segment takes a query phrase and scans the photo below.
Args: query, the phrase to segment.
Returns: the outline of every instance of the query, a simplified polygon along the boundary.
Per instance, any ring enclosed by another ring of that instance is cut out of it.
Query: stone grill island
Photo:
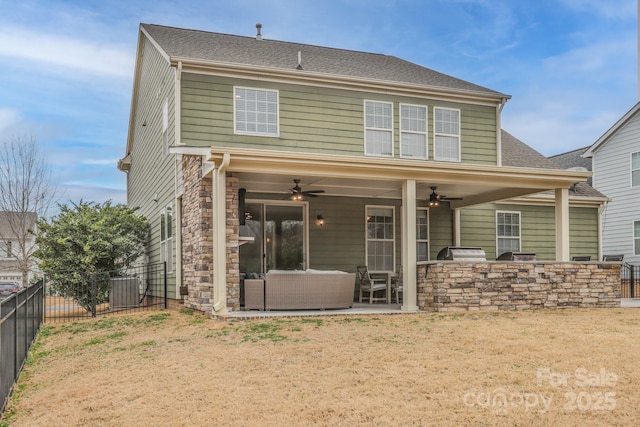
[[[571,307],[607,308],[620,307],[621,262],[571,262],[537,261],[529,253],[520,260],[518,254],[513,254],[512,259],[491,261],[483,260],[479,248],[445,248],[438,257],[443,259],[419,263],[417,267],[417,298],[419,309],[432,312],[514,310]],[[456,259],[456,251],[459,255]]]

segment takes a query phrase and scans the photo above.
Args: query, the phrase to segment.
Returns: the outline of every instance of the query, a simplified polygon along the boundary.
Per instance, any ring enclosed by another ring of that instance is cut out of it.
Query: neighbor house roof
[[[141,28],[169,57],[171,61],[192,60],[222,64],[231,64],[283,71],[297,71],[301,73],[336,76],[444,89],[474,93],[505,99],[510,96],[433,70],[393,56],[327,47],[233,35],[148,24],[141,24]]]
[[[601,147],[614,134],[626,123],[640,111],[640,102],[638,102],[621,118],[608,130],[593,144],[586,150],[583,156],[588,158],[593,156],[593,153]]]
[[[504,166],[530,167],[548,169],[568,169],[564,165],[556,162],[552,158],[548,158],[504,130],[501,131],[502,151],[502,161]],[[606,196],[599,192],[589,184],[584,182],[574,184],[570,190],[570,194],[575,196],[592,197],[599,197],[606,198]]]
[[[562,153],[548,157],[565,169],[573,168],[578,167],[582,167],[590,171],[592,170],[592,163],[591,159],[582,157],[582,156],[590,147],[585,147],[577,149],[564,153]]]

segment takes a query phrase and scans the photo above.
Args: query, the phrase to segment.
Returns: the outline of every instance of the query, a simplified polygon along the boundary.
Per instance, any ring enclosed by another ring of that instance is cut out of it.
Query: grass
[[[237,425],[580,425],[634,425],[640,414],[637,364],[639,312],[632,309],[571,309],[513,312],[276,318],[222,323],[190,310],[137,313],[66,324],[45,325],[40,332],[0,426],[168,425],[167,408],[171,408],[171,425],[209,425],[215,420]]]

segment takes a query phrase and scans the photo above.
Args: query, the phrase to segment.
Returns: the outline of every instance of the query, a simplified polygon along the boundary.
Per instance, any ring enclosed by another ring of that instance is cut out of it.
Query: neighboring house
[[[35,247],[35,237],[31,232],[35,224],[36,217],[35,213],[6,212],[0,212],[0,282],[16,282],[25,287],[35,274],[37,267],[31,255]]]
[[[593,186],[610,198],[602,217],[602,239],[603,253],[613,255],[622,254],[626,262],[633,264],[640,264],[640,102],[632,108],[591,146],[586,149],[582,156],[588,161],[592,161],[593,173]]]
[[[185,306],[219,314],[239,309],[240,273],[262,274],[272,269],[324,269],[354,272],[356,265],[367,264],[372,271],[393,272],[402,269],[404,284],[403,310],[416,309],[416,271],[419,262],[433,260],[445,246],[482,246],[489,259],[503,252],[532,251],[541,259],[568,261],[574,255],[598,256],[598,212],[604,198],[582,186],[591,173],[560,168],[501,130],[501,113],[509,96],[391,56],[262,39],[261,35],[246,37],[144,24],[140,28],[126,155],[118,164],[127,174],[127,200],[152,222],[148,252],[149,262],[167,261],[170,297],[178,300],[183,292]]]

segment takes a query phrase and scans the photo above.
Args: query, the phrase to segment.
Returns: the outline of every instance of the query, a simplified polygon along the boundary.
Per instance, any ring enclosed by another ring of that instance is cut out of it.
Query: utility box
[[[111,309],[134,308],[138,308],[140,296],[139,294],[138,279],[135,277],[117,277],[110,279],[111,291],[109,297],[109,301]]]

